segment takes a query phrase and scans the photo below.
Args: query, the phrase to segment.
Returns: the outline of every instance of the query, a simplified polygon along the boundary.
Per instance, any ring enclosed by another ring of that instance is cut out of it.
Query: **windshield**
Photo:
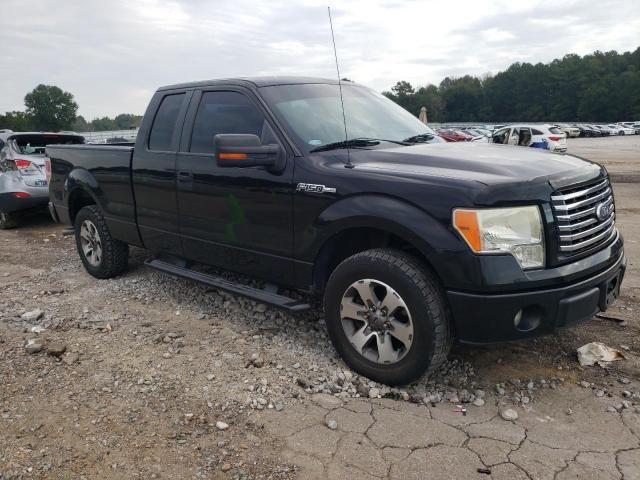
[[[77,135],[42,134],[41,134],[29,134],[25,135],[16,135],[10,140],[15,151],[21,154],[25,155],[44,154],[46,145],[59,144],[80,144],[84,143],[84,137]]]
[[[285,123],[297,142],[307,153],[322,146],[345,141],[345,132],[340,97],[339,86],[327,84],[306,84],[263,87],[261,92],[281,121]],[[441,141],[436,133],[408,112],[387,98],[365,87],[342,84],[348,139],[372,139],[398,142],[425,143]]]

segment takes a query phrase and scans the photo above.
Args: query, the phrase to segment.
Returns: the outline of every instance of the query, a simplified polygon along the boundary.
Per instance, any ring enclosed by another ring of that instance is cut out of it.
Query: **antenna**
[[[328,5],[328,13],[330,24],[331,33],[334,52],[339,89],[342,112],[345,135],[345,142],[347,142],[348,138],[346,118],[343,99],[341,79],[339,69],[338,59],[334,33],[330,8]],[[347,148],[347,162],[345,166],[347,168],[354,168],[350,161],[350,154],[348,146]]]

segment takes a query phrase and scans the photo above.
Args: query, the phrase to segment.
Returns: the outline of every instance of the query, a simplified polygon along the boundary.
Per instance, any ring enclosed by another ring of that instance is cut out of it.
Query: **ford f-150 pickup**
[[[579,322],[607,308],[618,295],[626,264],[622,238],[615,226],[614,195],[605,168],[570,155],[493,144],[446,144],[426,125],[377,92],[351,82],[342,83],[343,112],[338,82],[323,79],[273,77],[206,81],[163,87],[155,93],[145,114],[135,145],[49,145],[50,209],[54,218],[73,227],[79,255],[87,271],[96,278],[112,278],[127,269],[129,244],[150,250],[147,266],[294,311],[310,308],[305,302],[283,295],[274,285],[322,295],[326,325],[335,348],[353,370],[372,379],[389,384],[404,384],[443,363],[453,340],[480,343],[526,338]],[[264,280],[268,288],[255,288],[206,271],[202,264]]]

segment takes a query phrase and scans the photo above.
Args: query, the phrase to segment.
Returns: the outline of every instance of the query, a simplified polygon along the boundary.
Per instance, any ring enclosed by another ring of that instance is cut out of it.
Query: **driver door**
[[[491,141],[492,143],[501,144],[505,144],[507,140],[507,136],[510,130],[507,126],[506,128],[502,128],[496,131],[492,134]]]
[[[178,205],[180,232],[185,257],[195,261],[285,284],[291,281],[293,269],[292,253],[293,239],[292,223],[293,169],[292,157],[288,157],[282,171],[274,172],[265,167],[223,167],[218,165],[214,152],[214,136],[218,134],[256,134],[263,144],[277,144],[290,156],[285,144],[274,132],[266,113],[255,100],[251,93],[243,89],[231,87],[196,92],[189,109],[177,162]]]

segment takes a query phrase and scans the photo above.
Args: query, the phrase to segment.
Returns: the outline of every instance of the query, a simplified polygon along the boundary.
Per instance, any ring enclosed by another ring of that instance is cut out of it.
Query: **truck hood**
[[[549,182],[553,188],[561,188],[566,185],[588,180],[602,174],[603,168],[595,163],[570,155],[555,154],[541,149],[470,142],[462,143],[422,144],[412,146],[387,148],[372,150],[350,149],[351,159],[358,169],[374,172],[403,176],[434,178],[450,178],[475,182],[489,186],[498,186],[506,184]]]

